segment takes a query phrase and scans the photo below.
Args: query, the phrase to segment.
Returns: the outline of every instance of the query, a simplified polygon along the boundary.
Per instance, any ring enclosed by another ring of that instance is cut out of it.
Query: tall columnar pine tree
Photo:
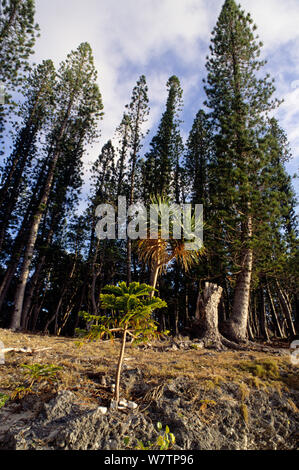
[[[96,214],[96,208],[101,204],[113,204],[117,201],[119,178],[115,166],[115,149],[110,139],[103,147],[101,152],[98,158],[92,167],[91,174],[91,189],[89,205],[87,212],[87,218],[90,227],[89,236],[89,250],[88,255],[89,275],[85,282],[88,284],[88,297],[90,304],[90,309],[95,316],[98,311],[99,288],[98,281],[102,274],[105,257],[105,253],[107,246],[107,240],[101,241],[96,234],[96,225],[97,221]],[[113,258],[110,263],[113,264]]]
[[[20,69],[28,66],[27,60],[32,51],[37,33],[39,29],[34,20],[35,12],[35,0],[1,0],[0,7],[0,80],[4,82],[15,80]]]
[[[15,138],[14,145],[12,153],[7,160],[2,175],[2,185],[0,189],[0,251],[1,251],[6,232],[7,230],[20,193],[21,193],[23,180],[30,177],[29,173],[32,162],[37,153],[37,146],[41,131],[46,132],[45,128],[54,109],[54,91],[56,76],[55,70],[52,61],[48,60],[37,66],[30,74],[24,83],[25,96],[26,100],[20,109],[20,116],[22,116],[22,124],[20,129]]]
[[[260,272],[273,276],[279,276],[283,275],[283,266],[287,254],[293,251],[297,242],[297,218],[295,212],[297,202],[290,177],[285,168],[285,162],[291,158],[289,146],[285,132],[280,127],[276,119],[271,118],[265,136],[265,151],[267,163],[260,173],[259,184],[258,189],[263,195],[260,205],[260,210],[257,216],[258,220],[259,242],[256,243],[255,249],[257,261],[256,269]]]
[[[290,261],[297,250],[298,242],[297,219],[295,212],[297,203],[290,176],[286,173],[285,164],[291,157],[289,146],[285,132],[281,128],[273,117],[269,122],[265,138],[265,143],[267,159],[267,163],[260,173],[259,189],[263,196],[257,216],[258,221],[257,228],[257,240],[254,246],[256,260],[254,274],[258,279],[261,291],[264,291],[268,299],[273,322],[277,323],[277,310],[282,312],[287,326],[288,335],[295,335],[292,313],[292,304],[295,308],[297,288],[296,279],[296,275],[290,268],[292,264]],[[267,330],[267,321],[262,329]],[[281,325],[277,324],[279,335]]]
[[[151,196],[157,196],[161,195],[168,196],[171,194],[175,197],[174,184],[174,177],[179,167],[178,163],[180,158],[178,154],[182,149],[181,140],[179,133],[179,126],[180,122],[179,117],[182,107],[182,91],[179,79],[175,76],[171,76],[167,83],[168,95],[165,112],[164,112],[159,125],[157,133],[153,138],[150,144],[150,150],[145,156],[145,161],[143,165],[143,175],[144,199],[148,201]]]
[[[140,153],[142,146],[142,142],[145,135],[144,124],[146,123],[149,112],[148,88],[146,82],[146,78],[143,74],[137,82],[137,83],[133,90],[130,104],[127,107],[127,119],[130,124],[130,129],[128,138],[129,144],[129,166],[127,178],[128,189],[128,204],[131,205],[135,202],[136,194],[136,175]],[[131,241],[128,237],[127,242],[127,284],[131,284],[132,245]]]
[[[48,164],[45,181],[39,192],[39,202],[30,226],[28,240],[24,255],[14,302],[14,310],[11,322],[11,327],[17,330],[20,326],[25,288],[28,277],[39,227],[49,200],[50,193],[55,179],[57,164],[63,153],[63,149],[70,126],[76,126],[79,133],[82,125],[85,131],[82,138],[85,143],[95,138],[98,120],[101,115],[102,105],[101,95],[96,84],[97,73],[94,66],[91,48],[88,43],[82,43],[77,50],[70,53],[58,71],[59,81],[55,90],[58,104],[53,124],[53,129],[48,137],[46,156],[48,160]]]
[[[31,225],[31,222],[38,204],[39,194],[40,189],[44,184],[48,162],[47,158],[43,158],[37,165],[35,172],[37,173],[31,184],[29,193],[30,197],[23,197],[26,195],[25,191],[19,199],[18,204],[23,211],[22,214],[22,219],[19,225],[16,235],[10,248],[6,246],[6,258],[9,259],[6,263],[7,267],[0,286],[0,311],[1,309],[9,288],[19,264],[20,260],[28,239],[29,230]]]
[[[39,27],[35,23],[34,19],[35,13],[35,0],[0,0],[0,80],[4,85],[7,92],[19,83],[23,72],[29,69],[28,58],[32,51]],[[4,106],[0,104],[0,136],[3,130],[4,110]]]
[[[51,258],[55,249],[62,252],[63,239],[67,221],[72,218],[74,212],[79,201],[79,195],[83,182],[82,175],[83,165],[82,158],[84,151],[84,140],[86,121],[77,121],[74,125],[70,125],[65,139],[64,146],[61,156],[57,164],[55,177],[42,224],[39,229],[36,248],[37,253],[35,261],[35,269],[31,277],[28,287],[23,306],[22,319],[22,326],[25,327],[29,319],[29,314],[33,297],[42,275],[47,277],[48,273],[51,268]],[[49,271],[44,272],[45,265]],[[53,271],[55,271],[56,266],[53,266]],[[65,281],[68,282],[67,275]],[[51,247],[54,243],[55,248]],[[62,284],[61,289],[65,288]]]
[[[119,126],[116,131],[118,142],[118,149],[117,147],[118,158],[116,167],[117,177],[117,196],[124,195],[128,193],[128,189],[126,186],[128,167],[128,156],[130,144],[130,130],[131,128],[130,119],[127,113],[124,113],[122,120]]]
[[[258,78],[258,73],[265,63],[259,59],[262,43],[257,42],[255,35],[256,28],[250,15],[245,13],[233,0],[226,0],[213,33],[209,56],[206,64],[208,73],[206,86],[207,104],[211,111],[211,118],[214,125],[216,152],[214,169],[217,180],[217,192],[213,201],[221,222],[227,245],[227,254],[231,259],[231,271],[236,275],[232,313],[227,326],[227,335],[236,342],[246,340],[251,279],[254,259],[253,244],[256,234],[256,218],[263,195],[261,191],[257,190],[260,171],[266,165],[265,149],[261,137],[265,129],[265,117],[278,103],[271,99],[275,89],[268,75],[264,78]]]
[[[211,130],[211,125],[207,116],[203,110],[200,110],[197,114],[195,118],[187,141],[184,162],[185,183],[186,187],[185,191],[193,204],[202,204],[206,205],[208,202],[208,168],[211,158],[213,146],[213,138]]]

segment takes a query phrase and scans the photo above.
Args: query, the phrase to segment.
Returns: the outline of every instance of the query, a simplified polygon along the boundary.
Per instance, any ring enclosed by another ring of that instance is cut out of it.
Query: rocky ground
[[[94,450],[135,449],[140,441],[146,446],[148,441],[154,446],[160,433],[156,423],[161,422],[164,430],[167,425],[175,437],[174,449],[228,450],[290,450],[298,449],[299,436],[298,427],[299,388],[298,367],[291,364],[288,349],[282,346],[274,348],[264,345],[259,350],[218,352],[204,349],[201,344],[184,338],[139,348],[128,346],[121,382],[122,386],[122,397],[136,404],[135,409],[124,408],[118,411],[110,410],[119,343],[92,343],[79,348],[74,339],[44,337],[18,334],[0,329],[0,338],[6,348],[25,349],[25,352],[11,351],[5,356],[5,363],[0,366],[0,449],[37,450],[69,449],[74,450]],[[23,364],[58,367],[55,377],[29,375]]]

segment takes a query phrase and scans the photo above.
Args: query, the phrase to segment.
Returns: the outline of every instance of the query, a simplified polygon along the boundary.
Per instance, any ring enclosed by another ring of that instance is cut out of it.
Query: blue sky
[[[94,147],[89,149],[85,157],[86,170],[97,156],[105,142],[112,137],[121,120],[125,104],[129,102],[132,89],[141,73],[147,76],[151,111],[146,128],[153,129],[158,124],[167,96],[165,85],[169,77],[174,74],[180,78],[184,94],[184,103],[182,131],[183,138],[187,137],[196,113],[204,101],[204,96],[202,80],[205,76],[205,62],[208,51],[212,29],[215,25],[224,0],[40,0],[36,0],[36,19],[41,28],[41,36],[37,42],[33,58],[35,62],[50,58],[58,65],[65,57],[69,51],[76,48],[81,42],[88,41],[92,46],[99,75],[99,84],[103,99],[105,116],[100,124],[101,132],[101,139]],[[264,43],[263,56],[269,61],[264,70],[276,79],[277,98],[284,98],[285,102],[275,114],[283,128],[287,131],[294,159],[286,166],[290,174],[298,173],[299,157],[299,0],[241,0],[241,6],[250,13],[257,25],[260,38]],[[298,179],[293,184],[299,190]]]

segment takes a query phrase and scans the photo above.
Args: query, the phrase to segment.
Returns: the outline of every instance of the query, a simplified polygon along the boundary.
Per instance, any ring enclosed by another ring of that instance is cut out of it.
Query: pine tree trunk
[[[196,303],[195,318],[197,320],[201,319],[200,318],[200,310],[201,306],[202,298],[200,290],[200,282],[198,286],[198,291]]]
[[[29,274],[31,262],[33,257],[34,249],[39,227],[50,192],[52,185],[55,170],[58,159],[60,155],[60,151],[56,151],[54,155],[47,179],[39,206],[33,218],[32,224],[30,228],[28,241],[24,255],[24,259],[16,292],[15,296],[14,309],[10,327],[15,330],[20,329],[24,297],[26,285]]]
[[[178,304],[178,300],[176,297],[175,302],[175,306],[174,311],[175,309],[174,322],[174,326],[175,336],[178,336],[179,332],[179,311]]]
[[[28,323],[28,319],[29,313],[31,309],[33,296],[34,296],[35,290],[39,280],[41,272],[45,262],[45,256],[43,256],[39,261],[37,265],[36,269],[30,280],[30,284],[29,289],[24,301],[23,306],[21,324],[22,329],[26,327],[24,326]]]
[[[32,331],[36,331],[36,327],[39,315],[43,305],[48,290],[49,282],[51,274],[51,270],[47,276],[46,283],[45,287],[43,289],[43,293],[42,298],[39,302],[34,305],[33,304],[32,320],[31,325],[31,329]],[[37,297],[40,289],[40,286],[37,291]]]
[[[270,341],[268,329],[267,324],[266,309],[264,295],[263,289],[262,288],[260,292],[261,302],[261,308],[260,321],[261,329],[263,336],[266,341]]]
[[[12,254],[3,280],[0,287],[0,312],[11,282],[13,278],[21,258],[23,250],[28,240],[30,226],[31,226],[33,214],[36,209],[38,202],[37,200],[40,195],[40,188],[44,183],[44,175],[48,161],[48,159],[45,159],[37,182],[33,191],[33,195],[32,196],[21,225],[20,229],[12,247],[11,252]]]
[[[130,284],[132,280],[131,270],[131,266],[132,248],[131,241],[128,237],[127,242],[127,285],[129,285]]]
[[[281,328],[280,323],[276,310],[273,299],[270,289],[269,285],[267,283],[267,290],[268,298],[270,303],[270,307],[273,321],[275,327],[278,335],[278,337],[283,338],[283,333]]]
[[[186,326],[188,327],[190,322],[189,311],[189,293],[188,284],[186,285],[185,298],[185,328]]]
[[[18,285],[15,296],[14,308],[10,328],[16,330],[20,329],[25,290],[27,281],[29,275],[30,267],[33,255],[39,227],[49,197],[53,182],[56,166],[61,153],[60,146],[66,131],[68,121],[74,101],[74,96],[72,95],[69,102],[56,142],[54,153],[50,162],[45,184],[41,198],[37,209],[33,217],[33,221],[30,228],[29,233],[28,242],[26,247]]]
[[[282,290],[278,281],[276,281],[276,283],[279,299],[282,307],[286,322],[288,326],[289,331],[289,335],[294,336],[296,335],[294,324],[292,317],[292,312],[287,299]]]
[[[226,324],[226,335],[233,341],[238,343],[247,341],[247,328],[249,307],[250,291],[253,262],[253,253],[252,248],[248,247],[243,250],[241,266],[241,270],[237,278],[233,303],[233,310],[231,316]],[[249,215],[247,225],[246,241],[250,241],[252,234],[252,219]]]
[[[48,333],[48,329],[49,327],[55,319],[55,324],[56,324],[60,309],[62,304],[64,294],[64,290],[60,297],[59,301],[54,314],[48,320],[44,328],[44,331],[43,331],[45,334]]]
[[[97,315],[98,308],[96,300],[96,293],[95,295],[96,287],[96,282],[99,274],[98,273],[96,269],[96,263],[100,245],[100,240],[97,240],[96,244],[95,251],[92,262],[92,272],[91,293],[91,301],[94,315]]]

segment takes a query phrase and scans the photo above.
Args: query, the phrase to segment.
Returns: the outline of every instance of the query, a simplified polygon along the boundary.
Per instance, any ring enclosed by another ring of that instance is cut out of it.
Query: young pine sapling
[[[132,282],[127,286],[125,282],[121,282],[118,286],[107,285],[100,296],[101,303],[100,307],[106,311],[102,316],[91,315],[82,311],[81,316],[91,325],[88,332],[85,336],[90,340],[101,339],[104,335],[108,335],[113,339],[115,333],[121,333],[121,347],[117,367],[115,380],[114,403],[117,409],[120,393],[120,378],[126,344],[127,335],[132,336],[134,343],[145,342],[168,332],[162,333],[158,332],[157,322],[153,319],[152,315],[155,310],[167,307],[166,302],[151,294],[156,290],[151,286],[137,282]]]

